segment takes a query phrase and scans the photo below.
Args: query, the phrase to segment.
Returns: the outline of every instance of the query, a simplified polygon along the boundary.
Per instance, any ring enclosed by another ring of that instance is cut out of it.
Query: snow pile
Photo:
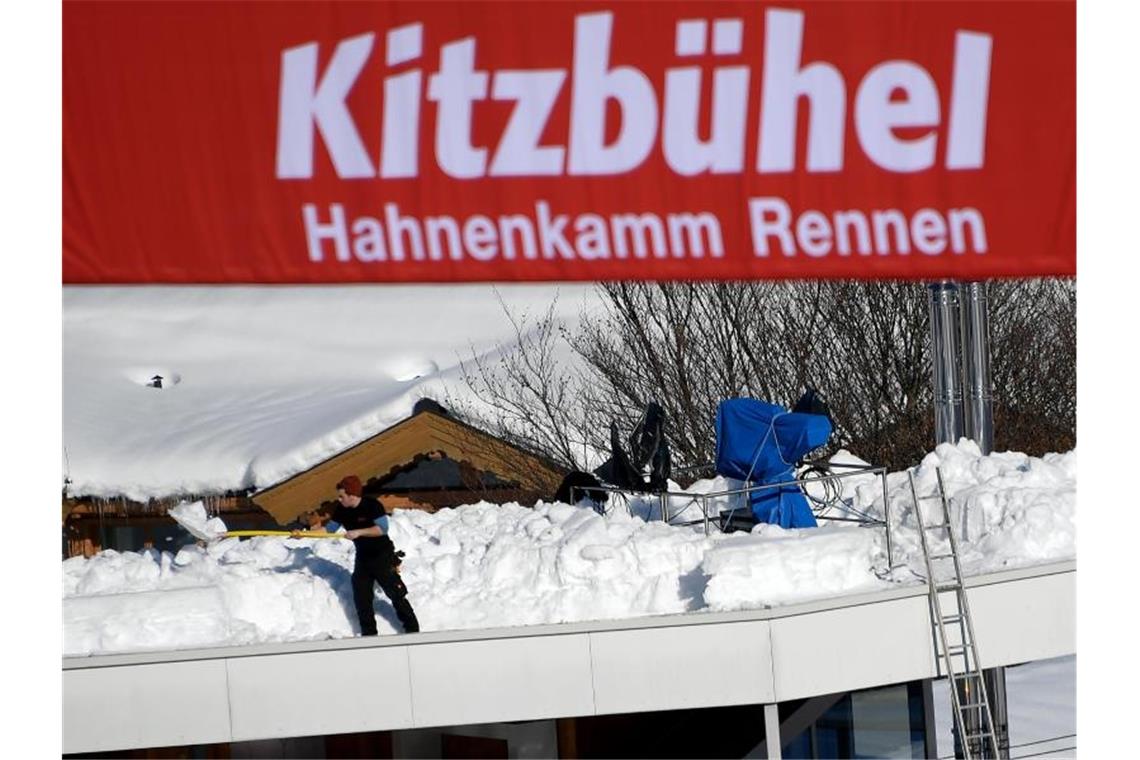
[[[170,509],[167,514],[196,538],[209,541],[223,536],[227,531],[224,521],[217,517],[209,518],[202,502],[182,503]]]
[[[946,492],[951,495],[950,516],[959,544],[964,572],[971,574],[1027,565],[1053,559],[1075,557],[1076,453],[1048,454],[1040,458],[1010,451],[983,456],[974,441],[963,440],[956,446],[941,444],[912,471],[920,498],[937,494],[937,467],[941,469]],[[903,505],[902,515],[894,515],[896,550],[911,568],[923,574],[919,534],[906,473],[894,473],[888,477],[892,506]],[[936,499],[922,501],[925,525],[941,522],[941,508]],[[882,493],[868,500],[872,487],[859,488],[864,507],[882,514]],[[947,539],[929,531],[933,553],[948,551]]]
[[[883,567],[883,538],[877,530],[836,528],[786,530],[770,525],[759,525],[748,538],[715,546],[705,558],[702,567],[709,580],[704,596],[710,609],[725,610],[750,609],[802,601],[807,598],[873,590],[891,585],[875,576],[876,566]]]
[[[661,523],[655,499],[632,501],[628,510],[615,504],[604,516],[583,505],[539,504],[534,508],[480,503],[434,513],[400,509],[390,518],[393,541],[407,554],[402,571],[423,630],[466,629],[759,608],[916,582],[924,569],[906,472],[889,475],[896,571],[889,572],[883,530],[846,523],[825,523],[817,529],[785,530],[765,524],[748,533],[704,535],[701,525],[681,527]],[[90,559],[74,558],[64,561],[64,648],[68,655],[346,637],[357,630],[350,585],[353,547],[349,541],[262,537],[243,541],[233,537],[185,547],[176,554],[152,550],[136,553],[104,552]],[[967,572],[974,573],[1074,557],[1075,452],[1036,458],[1010,452],[982,457],[974,444],[964,441],[957,446],[941,445],[914,470],[920,495],[934,492],[934,466],[940,465],[952,500],[952,517],[959,523],[969,515],[962,547]],[[870,475],[851,479],[844,494],[848,508],[882,514],[882,482]],[[390,606],[381,594],[376,606],[381,635],[400,630]],[[705,481],[694,488],[706,494],[733,485],[731,481]],[[181,514],[195,516],[196,508],[187,506]]]

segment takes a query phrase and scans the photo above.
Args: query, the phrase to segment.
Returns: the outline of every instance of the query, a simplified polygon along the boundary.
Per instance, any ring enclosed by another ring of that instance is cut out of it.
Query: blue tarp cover
[[[831,421],[824,415],[789,412],[781,406],[753,399],[739,398],[722,401],[718,408],[716,422],[716,467],[719,474],[757,484],[779,483],[794,480],[793,465],[803,456],[826,442],[831,432]],[[750,494],[750,506],[757,521],[780,525],[785,528],[815,527],[817,523],[803,494],[797,485],[756,491]]]

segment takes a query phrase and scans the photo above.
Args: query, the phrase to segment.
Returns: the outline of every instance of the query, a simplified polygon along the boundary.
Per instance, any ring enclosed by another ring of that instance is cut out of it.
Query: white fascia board
[[[214,660],[137,665],[128,667],[66,671],[63,680],[63,753],[111,751],[131,748],[231,742],[229,703],[230,698],[226,678],[227,662]]]
[[[64,659],[64,731],[66,752],[511,721],[742,704],[772,703],[943,675],[935,654],[926,586],[914,586],[755,611],[661,616],[620,621],[413,634],[339,640]],[[1065,562],[969,579],[967,586],[983,665],[992,667],[1075,653],[1075,563]],[[170,679],[155,677],[156,668],[179,667],[179,682],[191,685],[184,700],[217,709],[193,733],[154,689],[169,693]],[[358,709],[331,716],[327,704],[357,704]]]

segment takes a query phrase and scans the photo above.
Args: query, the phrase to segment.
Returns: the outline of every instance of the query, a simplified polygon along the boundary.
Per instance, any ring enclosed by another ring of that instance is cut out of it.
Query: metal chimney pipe
[[[966,388],[965,407],[965,435],[977,443],[983,456],[993,452],[992,380],[991,376],[988,319],[988,288],[985,282],[968,282],[961,285],[962,306],[961,310],[964,369]],[[1000,758],[1009,758],[1009,733],[1005,670],[1001,666],[982,671],[988,694]]]
[[[935,443],[955,443],[965,432],[962,386],[960,373],[961,327],[959,290],[956,284],[949,282],[942,282],[929,285],[929,297],[932,371],[934,386]]]
[[[986,283],[977,282],[958,284],[943,282],[929,285],[930,320],[935,413],[935,443],[956,442],[963,435],[975,441],[984,455],[992,452],[993,427],[988,318],[988,297]],[[983,670],[997,741],[999,758],[1009,758],[1008,718],[1004,667]],[[975,712],[965,714],[967,734],[976,733],[982,728]],[[955,725],[955,756],[964,756],[961,740]]]
[[[988,302],[987,285],[983,282],[962,283],[960,290],[962,326],[962,352],[964,360],[963,370],[965,379],[964,435],[977,443],[983,455],[991,454],[993,445],[993,421],[988,320]]]

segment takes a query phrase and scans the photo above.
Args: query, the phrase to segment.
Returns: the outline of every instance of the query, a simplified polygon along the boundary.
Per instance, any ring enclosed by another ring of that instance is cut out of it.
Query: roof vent
[[[162,389],[167,389],[179,384],[182,379],[181,373],[176,372],[169,366],[151,366],[124,368],[123,373],[126,379],[142,387]]]

